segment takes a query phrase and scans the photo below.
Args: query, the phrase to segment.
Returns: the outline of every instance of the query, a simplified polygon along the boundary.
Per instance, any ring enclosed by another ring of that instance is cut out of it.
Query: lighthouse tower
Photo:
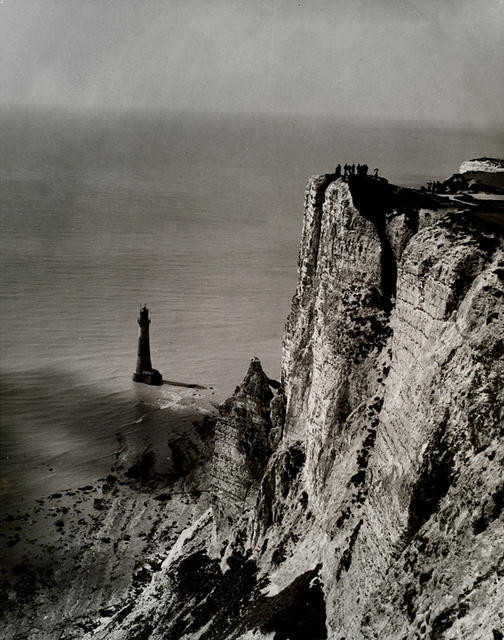
[[[163,385],[162,377],[159,371],[152,368],[150,353],[149,326],[151,321],[145,304],[140,310],[140,314],[138,319],[139,331],[137,362],[136,370],[132,377],[135,382],[140,382],[152,385]]]

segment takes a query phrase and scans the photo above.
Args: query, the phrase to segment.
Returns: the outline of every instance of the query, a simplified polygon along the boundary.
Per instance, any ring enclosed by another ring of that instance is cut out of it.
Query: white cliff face
[[[496,543],[496,529],[503,535],[502,503],[503,468],[493,461],[504,454],[502,443],[504,392],[499,380],[503,380],[503,242],[493,230],[473,226],[467,216],[402,207],[393,202],[380,232],[380,206],[357,209],[358,186],[339,180],[328,186],[317,218],[309,208],[303,234],[319,234],[317,259],[308,264],[301,251],[301,273],[312,273],[306,289],[301,278],[286,331],[283,370],[287,399],[286,433],[302,437],[306,449],[305,486],[316,521],[326,534],[321,573],[325,588],[329,637],[361,638],[398,637],[479,637],[478,624],[490,632],[503,626],[496,612],[504,586],[498,571],[504,552],[503,542]],[[398,281],[388,287],[396,302],[388,309],[384,277],[395,277],[383,256],[390,258],[388,243],[393,249]],[[475,520],[483,502],[492,514],[483,531],[475,534]],[[398,221],[409,216],[423,229],[415,234]],[[308,193],[321,181],[317,178],[309,184]],[[399,243],[393,229],[404,230]]]
[[[386,334],[387,311],[393,291],[385,291],[382,279],[383,263],[388,247],[383,248],[375,223],[357,213],[348,182],[340,179],[329,184],[318,197],[323,199],[314,216],[310,210],[305,222],[304,237],[311,235],[310,244],[319,248],[315,254],[302,256],[301,273],[311,273],[306,285],[301,278],[287,327],[284,344],[283,375],[286,389],[287,411],[285,431],[288,437],[302,437],[307,447],[308,472],[313,474],[313,492],[317,493],[317,485],[324,482],[327,470],[335,453],[333,445],[337,441],[347,417],[366,396],[368,371]],[[309,194],[321,179],[313,179],[308,188]]]
[[[504,161],[499,159],[485,158],[476,159],[465,161],[460,165],[459,173],[474,172],[488,172],[492,173],[499,172],[504,172]]]
[[[376,637],[385,621],[391,638],[401,638],[407,628],[411,637],[483,638],[503,629],[499,609],[504,593],[501,570],[504,551],[502,542],[503,448],[503,342],[503,242],[489,234],[452,223],[425,230],[412,240],[399,275],[398,296],[391,347],[392,358],[371,468],[374,474],[373,488],[388,487],[387,494],[378,491],[369,502],[374,522],[389,523],[389,537],[398,544],[389,556],[387,576],[371,598],[371,617],[360,619],[364,637]],[[424,269],[429,246],[429,271]]]

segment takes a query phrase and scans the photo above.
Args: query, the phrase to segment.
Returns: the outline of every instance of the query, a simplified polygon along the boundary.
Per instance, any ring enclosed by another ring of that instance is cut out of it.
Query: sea
[[[331,172],[338,163],[365,163],[396,184],[415,186],[453,174],[464,159],[481,156],[503,156],[503,132],[411,124],[344,121],[333,118],[208,113],[136,112],[71,113],[59,110],[6,110],[0,116],[0,323],[0,489],[3,499],[19,502],[88,481],[109,469],[117,447],[117,436],[155,424],[157,432],[168,438],[174,421],[198,411],[199,402],[216,404],[229,396],[245,374],[251,356],[259,356],[269,377],[279,377],[282,333],[296,284],[298,244],[302,230],[304,185],[311,174]],[[136,359],[139,306],[146,303],[151,313],[151,352],[153,364],[168,380],[199,387],[166,385],[154,388],[132,382]]]

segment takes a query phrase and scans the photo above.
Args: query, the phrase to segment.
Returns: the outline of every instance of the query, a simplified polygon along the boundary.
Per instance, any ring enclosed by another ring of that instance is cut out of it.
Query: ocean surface
[[[113,457],[117,432],[140,429],[146,421],[155,421],[168,432],[180,409],[201,398],[219,401],[230,395],[245,373],[251,356],[258,356],[270,376],[279,377],[282,331],[296,283],[297,251],[302,226],[304,185],[310,174],[330,172],[338,162],[365,162],[395,183],[418,186],[430,178],[443,178],[456,171],[462,160],[483,155],[502,156],[504,137],[494,132],[340,122],[332,119],[305,119],[208,114],[77,114],[26,111],[4,113],[1,118],[0,361],[1,491],[7,498],[35,495],[77,484],[107,469]],[[153,364],[167,379],[209,387],[204,391],[174,387],[146,388],[131,381],[136,359],[138,308],[146,302],[151,311],[151,352]]]

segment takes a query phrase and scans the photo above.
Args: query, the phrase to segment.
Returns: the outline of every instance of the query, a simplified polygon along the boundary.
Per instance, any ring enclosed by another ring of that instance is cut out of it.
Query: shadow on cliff
[[[446,207],[446,203],[434,196],[412,189],[403,188],[390,184],[386,179],[359,175],[347,177],[355,206],[364,217],[372,222],[375,227],[381,246],[381,286],[383,298],[383,308],[388,314],[391,310],[396,295],[397,277],[397,261],[401,258],[394,253],[387,231],[387,215],[393,215],[393,211],[401,211],[404,215],[404,220],[412,235],[418,231],[419,225],[419,209],[424,208],[434,210]]]
[[[169,578],[169,583],[178,597],[172,604],[177,611],[169,610],[156,622],[157,630],[162,630],[168,640],[176,640],[187,635],[200,633],[202,638],[213,640],[224,638],[237,638],[257,629],[275,640],[323,640],[327,639],[326,618],[326,605],[321,582],[318,576],[320,565],[300,575],[288,586],[272,597],[264,596],[263,590],[268,581],[258,578],[258,568],[253,560],[238,554],[233,554],[228,560],[228,569],[222,573],[218,560],[209,558],[205,552],[201,551],[185,558],[172,573]],[[144,619],[139,626],[139,632],[152,633],[151,621]]]
[[[348,181],[354,203],[361,215],[372,222],[379,238],[381,247],[381,288],[383,299],[382,304],[385,311],[390,312],[396,295],[397,275],[397,265],[395,256],[386,232],[386,213],[392,209],[395,198],[395,193],[393,188],[386,180],[367,176],[351,176]],[[418,226],[418,220],[415,225]]]

